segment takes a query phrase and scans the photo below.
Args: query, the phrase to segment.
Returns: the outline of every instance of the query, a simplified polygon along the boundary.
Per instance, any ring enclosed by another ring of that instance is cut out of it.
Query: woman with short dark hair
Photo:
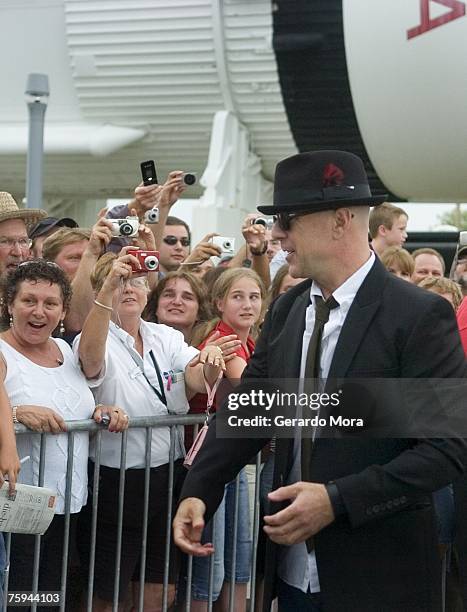
[[[65,496],[67,480],[68,437],[66,433],[66,421],[94,418],[97,422],[101,422],[103,411],[111,418],[109,426],[110,431],[120,431],[128,426],[124,412],[114,407],[95,407],[93,396],[70,348],[64,340],[51,337],[55,330],[61,326],[71,299],[71,286],[65,274],[55,263],[40,260],[22,262],[5,280],[2,310],[3,320],[10,325],[0,336],[0,372],[12,405],[12,415],[14,423],[22,423],[35,432],[57,434],[46,438],[44,473],[44,485],[57,492],[57,499],[54,519],[42,539],[39,590],[55,591],[60,589],[62,551],[65,523]],[[12,540],[9,586],[10,591],[31,591],[33,578],[34,536],[13,535]],[[70,507],[72,530],[77,514],[86,502],[87,486],[88,432],[74,432],[73,461]],[[30,457],[23,463],[18,482],[37,485],[40,465],[41,436],[30,433],[18,436],[17,444],[19,457]]]

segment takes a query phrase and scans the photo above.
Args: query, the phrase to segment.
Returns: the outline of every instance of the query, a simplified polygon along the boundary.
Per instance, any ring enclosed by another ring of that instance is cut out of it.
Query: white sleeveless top
[[[17,351],[6,342],[0,338],[0,348],[7,365],[5,387],[12,405],[35,405],[50,408],[67,420],[91,419],[95,405],[93,396],[68,344],[61,339],[54,339],[63,355],[64,361],[63,365],[51,368],[38,365]],[[57,492],[56,514],[64,514],[65,509],[64,498],[65,494],[68,445],[68,434],[46,434],[44,485]],[[74,437],[74,453],[71,495],[71,513],[78,513],[87,500],[87,466],[89,447],[89,432],[75,432]],[[22,464],[18,482],[38,485],[40,446],[41,434],[17,434],[17,447],[20,458],[30,455],[30,459]]]

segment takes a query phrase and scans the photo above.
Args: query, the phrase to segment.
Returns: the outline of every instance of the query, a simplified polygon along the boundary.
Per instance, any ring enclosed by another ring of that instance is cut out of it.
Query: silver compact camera
[[[269,230],[273,228],[274,221],[272,218],[260,217],[255,218],[257,219],[252,219],[251,222],[252,225],[262,225],[265,229]]]
[[[111,231],[113,236],[117,237],[121,236],[128,237],[133,237],[137,235],[139,226],[139,221],[138,217],[134,216],[130,216],[123,219],[110,219],[112,226]]]
[[[235,237],[216,236],[211,239],[213,244],[221,249],[221,257],[227,255],[234,255],[235,243]]]
[[[187,172],[183,174],[182,175],[182,180],[185,185],[190,186],[194,185],[197,181],[197,177],[196,173],[192,172]]]
[[[147,211],[146,212],[144,216],[144,222],[147,224],[154,224],[159,223],[159,208],[157,207],[153,207],[153,208]]]

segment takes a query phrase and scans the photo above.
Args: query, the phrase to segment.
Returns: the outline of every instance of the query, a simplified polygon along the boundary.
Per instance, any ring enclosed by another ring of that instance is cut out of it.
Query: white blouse
[[[190,408],[186,397],[184,371],[187,365],[200,351],[187,345],[181,332],[165,325],[152,323],[141,320],[140,331],[143,342],[143,359],[134,347],[134,338],[110,321],[105,354],[105,366],[98,379],[91,379],[87,382],[92,389],[97,403],[116,405],[124,409],[130,417],[176,414],[186,414]],[[126,468],[145,468],[146,433],[144,428],[129,428],[127,440]],[[169,462],[170,432],[168,427],[152,428],[151,453],[151,467],[156,467]],[[109,467],[120,468],[121,444],[121,437],[103,430],[101,441],[101,464]],[[183,428],[179,425],[175,453],[175,460],[184,455],[183,441]],[[161,401],[146,379],[166,398],[167,408]],[[160,371],[162,388],[151,355],[151,351]],[[81,334],[73,344],[74,352],[78,353]],[[92,446],[90,456],[94,456]]]
[[[5,360],[7,367],[5,387],[12,405],[34,405],[51,408],[66,420],[78,420],[91,418],[95,407],[94,399],[71,349],[63,339],[54,339],[63,355],[64,361],[63,365],[51,368],[38,365],[17,351],[6,342],[0,338],[0,350]],[[68,444],[68,433],[48,434],[44,437],[46,441],[44,481],[44,485],[57,492],[56,514],[64,514]],[[87,465],[89,450],[89,432],[75,432],[74,437],[73,466],[71,492],[71,513],[78,513],[87,500]],[[22,464],[17,482],[38,485],[41,434],[26,434],[17,435],[17,447],[20,458],[30,455],[30,459]]]

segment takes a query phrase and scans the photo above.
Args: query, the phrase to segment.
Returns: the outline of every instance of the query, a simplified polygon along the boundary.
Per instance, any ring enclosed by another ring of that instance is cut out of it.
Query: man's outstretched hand
[[[201,544],[201,537],[205,525],[204,518],[206,507],[203,501],[193,497],[184,499],[180,504],[173,522],[173,534],[175,544],[185,553],[197,556],[204,557],[211,555],[214,551],[212,543]]]

